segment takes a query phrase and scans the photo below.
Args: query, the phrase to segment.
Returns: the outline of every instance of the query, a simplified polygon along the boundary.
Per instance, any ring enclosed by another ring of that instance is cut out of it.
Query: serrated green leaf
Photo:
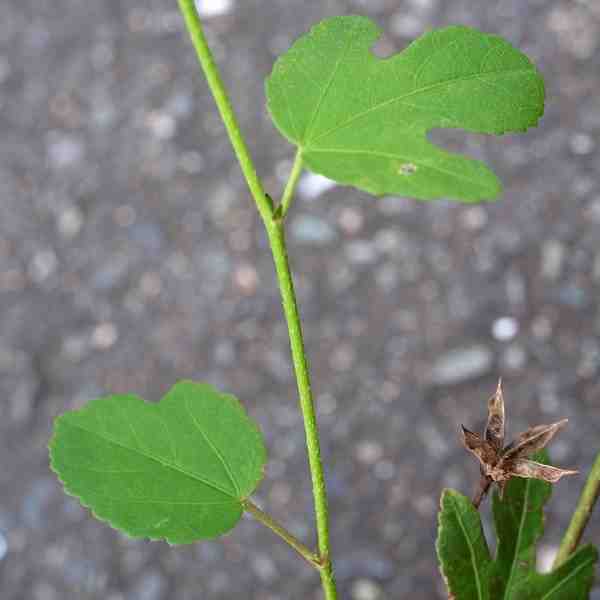
[[[593,580],[595,563],[597,559],[597,552],[592,546],[581,548],[558,570],[542,575],[536,571],[536,545],[544,531],[544,517],[543,510],[552,493],[552,484],[536,479],[524,479],[514,477],[507,483],[502,501],[495,493],[493,499],[493,511],[494,523],[497,539],[497,551],[491,572],[491,582],[492,596],[501,600],[587,600]],[[535,455],[535,460],[544,464],[550,464],[546,450]]]
[[[348,184],[375,194],[397,194],[423,199],[449,197],[469,201],[494,198],[501,189],[498,179],[483,163],[444,151],[427,141],[427,132],[434,128],[459,128],[472,132],[495,134],[525,130],[536,124],[543,112],[544,98],[543,80],[529,59],[500,37],[459,26],[428,32],[400,53],[383,60],[369,51],[381,32],[367,17],[347,16],[324,20],[296,42],[276,63],[266,85],[269,112],[281,133],[301,150],[304,163],[308,168],[343,184]]]
[[[594,566],[598,558],[598,554],[594,546],[588,545],[578,549],[565,563],[555,571],[545,574],[531,573],[512,588],[505,593],[506,600],[587,600],[594,580]]]
[[[521,579],[526,578],[536,569],[536,544],[543,531],[544,518],[543,509],[552,492],[552,484],[536,479],[526,479],[514,477],[507,483],[502,501],[496,492],[493,497],[493,511],[494,523],[497,539],[497,551],[494,566],[495,584],[495,598],[510,598],[510,590],[519,585]],[[536,454],[536,460],[544,464],[549,463],[546,451]]]
[[[485,539],[478,511],[474,508],[469,498],[453,490],[445,489],[442,494],[437,541],[436,548],[442,572],[449,590],[457,600],[490,600],[489,583],[490,555]]]
[[[54,435],[49,445],[51,466],[63,483],[67,493],[75,496],[98,517],[131,536],[164,539],[175,545],[218,536],[233,528],[243,513],[242,502],[252,493],[263,476],[266,452],[259,430],[235,397],[221,393],[209,385],[184,381],[176,384],[159,403],[149,403],[133,395],[114,396],[93,400],[80,410],[65,413],[55,420]]]

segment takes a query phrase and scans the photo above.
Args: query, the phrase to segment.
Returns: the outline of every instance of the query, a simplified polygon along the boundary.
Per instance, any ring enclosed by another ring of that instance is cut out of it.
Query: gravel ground
[[[46,445],[54,416],[100,394],[131,391],[156,401],[179,378],[206,380],[239,396],[264,431],[271,458],[256,499],[301,538],[312,541],[311,496],[285,329],[266,240],[183,30],[174,1],[3,0],[0,33],[0,583],[2,600],[190,600],[319,598],[318,577],[265,530],[247,518],[225,539],[183,547],[129,540],[93,518],[62,490],[48,468]],[[290,167],[292,148],[277,135],[265,112],[262,82],[277,55],[312,24],[331,14],[369,14],[386,29],[381,52],[397,51],[426,28],[460,22],[503,35],[534,58],[546,77],[549,102],[540,127],[524,136],[434,135],[445,144],[489,161],[507,185],[500,203],[478,206],[379,199],[305,175],[290,220],[290,246],[314,378],[333,513],[334,559],[344,600],[445,598],[434,558],[435,517],[441,488],[448,485],[470,494],[477,481],[477,466],[458,444],[457,425],[482,426],[486,399],[503,375],[510,431],[566,416],[571,422],[551,448],[557,463],[587,471],[600,444],[600,312],[597,297],[600,287],[600,4],[596,1],[338,0],[299,2],[279,0],[205,1],[207,31],[268,191],[278,195]],[[551,501],[542,557],[551,557],[578,494],[581,478],[560,482]],[[588,538],[600,540],[600,517],[589,526]]]

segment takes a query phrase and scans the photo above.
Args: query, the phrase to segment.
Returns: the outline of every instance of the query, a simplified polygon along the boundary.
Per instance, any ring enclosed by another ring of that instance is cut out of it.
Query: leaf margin
[[[261,464],[260,472],[257,472],[254,487],[256,489],[264,477],[267,459],[267,451],[262,433],[256,421],[250,417],[243,404],[234,395],[222,392],[210,384],[185,379],[177,382],[170,388],[158,402],[150,402],[141,397],[134,394],[111,394],[107,396],[95,398],[75,409],[66,411],[53,419],[52,434],[47,444],[49,452],[49,467],[61,484],[65,493],[69,496],[74,498],[91,513],[94,518],[109,525],[113,529],[133,539],[148,539],[154,541],[165,540],[170,546],[188,544],[203,540],[215,539],[227,534],[240,520],[244,512],[243,503],[250,496],[250,492],[239,498],[231,496],[231,508],[236,510],[235,516],[227,530],[210,535],[185,539],[162,535],[154,535],[147,533],[139,533],[121,525],[117,525],[112,518],[104,514],[93,505],[93,500],[89,500],[74,489],[76,484],[66,480],[57,465],[56,452],[59,437],[58,432],[58,427],[64,426],[64,419],[74,414],[80,415],[89,410],[91,406],[97,407],[100,403],[125,397],[138,401],[146,407],[151,406],[157,411],[160,404],[173,394],[182,386],[191,386],[209,391],[221,400],[226,402],[237,411],[243,420],[245,425],[251,429],[256,438]],[[94,435],[98,435],[95,431],[85,430]],[[224,490],[219,490],[224,496],[228,493]],[[222,502],[223,506],[227,506],[230,502]],[[150,457],[140,453],[145,459]],[[189,505],[202,504],[190,502]],[[201,480],[192,475],[193,479]]]

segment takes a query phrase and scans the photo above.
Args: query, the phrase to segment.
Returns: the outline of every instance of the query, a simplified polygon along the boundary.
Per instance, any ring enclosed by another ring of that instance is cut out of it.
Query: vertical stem
[[[553,568],[556,569],[567,560],[569,556],[577,547],[592,513],[594,506],[600,495],[600,454],[598,454],[583,489],[573,516],[561,543],[560,547],[554,562]]]
[[[178,0],[180,9],[182,13],[200,64],[225,126],[236,156],[261,216],[263,220],[270,219],[273,211],[254,166],[248,149],[240,129],[237,119],[204,34],[202,26],[195,7],[194,0]]]
[[[321,576],[327,600],[335,600],[337,596],[330,555],[328,501],[320,449],[319,435],[306,355],[291,271],[289,266],[283,221],[270,221],[267,227],[268,236],[274,259],[282,300],[283,308],[288,328],[292,355],[304,424],[315,507],[319,554],[323,565]]]
[[[315,507],[321,580],[326,600],[337,600],[337,593],[330,557],[328,502],[321,458],[319,437],[300,320],[290,268],[288,262],[282,215],[274,219],[272,204],[266,195],[258,177],[221,78],[207,43],[193,0],[178,0],[181,11],[201,65],[229,136],[231,142],[266,229],[274,261],[282,299],[282,303],[289,333],[292,357],[296,375],[301,410],[303,416]],[[281,211],[288,209],[302,166],[301,157],[298,153],[289,183],[286,187]]]

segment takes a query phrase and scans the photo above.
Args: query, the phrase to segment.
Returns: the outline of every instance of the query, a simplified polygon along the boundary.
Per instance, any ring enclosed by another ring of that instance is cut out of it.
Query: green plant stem
[[[294,196],[294,192],[300,176],[302,172],[303,164],[301,150],[298,149],[295,156],[291,172],[283,194],[280,206],[280,214],[279,218],[284,219],[288,211]]]
[[[197,55],[200,64],[218,108],[221,117],[225,126],[236,156],[261,216],[264,220],[271,219],[273,208],[265,193],[261,182],[257,174],[247,146],[241,132],[237,119],[204,34],[203,28],[195,7],[194,0],[178,0],[180,9]]]
[[[287,256],[283,219],[280,214],[275,220],[272,204],[266,195],[257,174],[217,68],[207,43],[193,0],[178,0],[180,8],[199,60],[220,113],[239,162],[266,229],[274,261],[282,299],[282,303],[289,333],[292,357],[296,376],[301,410],[303,416],[315,507],[321,580],[326,600],[337,600],[337,593],[330,556],[328,503],[320,449],[319,436],[306,356],[292,277]],[[288,208],[302,167],[301,158],[297,155],[292,172],[291,180],[286,186],[282,207]]]
[[[270,516],[249,500],[243,502],[244,509],[254,517],[258,521],[270,529],[281,538],[302,556],[310,565],[319,570],[321,569],[321,563],[318,555],[310,550],[307,546],[300,541]]]
[[[274,259],[282,300],[283,308],[289,332],[291,351],[296,377],[301,409],[303,415],[315,506],[319,555],[323,565],[321,576],[326,600],[335,600],[337,596],[330,557],[328,502],[322,463],[317,422],[309,375],[309,371],[292,277],[288,260],[283,221],[273,220],[267,227],[268,236]]]
[[[583,534],[585,528],[591,516],[594,506],[600,495],[600,452],[596,458],[581,494],[576,508],[566,532],[563,538],[553,565],[554,570],[566,561],[570,555],[577,547]]]

